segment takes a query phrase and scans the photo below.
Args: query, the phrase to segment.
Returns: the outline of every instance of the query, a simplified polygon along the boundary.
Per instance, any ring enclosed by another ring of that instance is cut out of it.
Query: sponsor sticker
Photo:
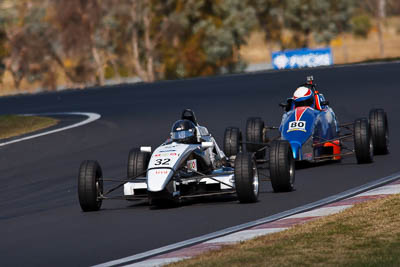
[[[171,149],[177,147],[177,145],[167,145],[163,147],[166,149]]]
[[[156,170],[155,173],[157,175],[165,175],[169,173],[169,170]]]
[[[308,160],[312,160],[313,154],[311,153],[305,153],[304,155],[304,159]]]
[[[174,153],[158,153],[160,154],[155,154],[154,157],[164,157],[173,156],[177,156],[180,154]]]
[[[306,121],[291,121],[289,124],[289,126],[287,132],[296,131],[301,131],[306,132],[305,128],[306,126]]]
[[[189,172],[196,171],[197,171],[197,163],[196,159],[191,160],[187,161],[187,167]]]

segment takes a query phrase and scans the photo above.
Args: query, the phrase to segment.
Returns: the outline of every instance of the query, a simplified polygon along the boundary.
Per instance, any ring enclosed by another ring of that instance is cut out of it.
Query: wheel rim
[[[389,132],[387,124],[387,118],[385,118],[385,145],[387,150],[388,150],[389,144]]]
[[[257,196],[259,191],[259,181],[258,172],[255,162],[253,162],[253,192],[255,196]]]
[[[372,137],[370,137],[369,144],[369,150],[370,148],[369,154],[371,160],[373,157],[374,152],[373,147],[373,142]]]
[[[98,179],[96,182],[96,203],[97,201],[98,203],[102,200],[98,198],[102,197],[101,196],[103,192],[102,188],[100,184],[100,182]]]
[[[290,182],[291,186],[293,186],[294,182],[295,166],[293,158],[290,157],[290,165],[289,172]]]
[[[241,144],[242,140],[242,136],[240,132],[239,134],[239,137],[237,145],[238,149],[239,154],[240,153],[244,151],[242,151],[243,149],[243,148]]]

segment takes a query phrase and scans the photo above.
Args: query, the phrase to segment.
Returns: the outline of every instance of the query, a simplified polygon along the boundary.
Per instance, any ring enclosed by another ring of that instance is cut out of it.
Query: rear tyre
[[[248,119],[246,123],[246,142],[255,143],[263,143],[264,131],[264,123],[261,118],[257,117],[248,118]],[[246,144],[246,150],[249,152],[256,152],[256,159],[260,159],[265,157],[265,150],[259,151],[257,151],[263,147],[263,145],[251,144]]]
[[[389,154],[389,132],[388,125],[387,116],[386,112],[382,109],[372,109],[369,114],[369,120],[372,138],[373,142],[374,154]]]
[[[358,164],[371,163],[373,160],[373,141],[372,136],[370,132],[370,127],[367,118],[357,119],[354,123],[354,146],[356,157]]]
[[[86,160],[82,162],[79,170],[78,181],[78,192],[79,202],[81,207],[84,212],[91,211],[95,211],[99,210],[102,204],[102,199],[98,198],[103,194],[103,186],[102,171],[100,166],[97,161]]]
[[[252,203],[257,201],[259,193],[259,179],[258,172],[255,160],[251,153],[239,153],[235,160],[235,169],[234,174],[236,191],[238,198],[241,203]]]
[[[295,174],[295,162],[292,151],[291,146],[289,142],[284,140],[276,140],[271,143],[269,156],[270,174],[271,183],[273,188],[274,192],[288,192],[294,190]]]
[[[151,153],[139,151],[141,150],[137,148],[134,148],[129,152],[127,170],[127,177],[129,178],[133,178],[138,176],[139,175],[144,174],[145,176],[145,170],[146,172],[150,159],[150,154]]]
[[[229,127],[225,129],[224,138],[224,152],[227,157],[236,156],[242,150],[241,147],[242,135],[238,127]]]

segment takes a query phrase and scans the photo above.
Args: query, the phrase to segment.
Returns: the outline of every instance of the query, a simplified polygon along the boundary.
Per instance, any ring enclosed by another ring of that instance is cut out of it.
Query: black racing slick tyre
[[[264,123],[261,118],[257,117],[252,117],[247,119],[246,126],[246,142],[250,142],[246,144],[246,150],[249,152],[257,152],[256,154],[256,158],[260,159],[265,157],[265,150],[259,151],[257,151],[263,147],[263,145],[257,144],[251,144],[254,143],[263,143],[264,129]]]
[[[257,201],[259,193],[259,179],[257,167],[254,157],[251,153],[240,153],[236,156],[235,163],[235,168],[234,172],[236,192],[238,197],[238,200],[242,203],[252,203]]]
[[[225,129],[224,138],[224,144],[223,148],[224,152],[227,157],[236,156],[242,149],[241,150],[242,135],[238,127],[229,127]]]
[[[295,174],[295,162],[292,151],[291,146],[289,142],[284,140],[276,140],[271,143],[269,158],[269,162],[270,176],[271,182],[274,192],[288,192],[294,190]]]
[[[84,212],[91,211],[95,211],[99,210],[102,204],[102,199],[98,198],[103,194],[103,184],[102,171],[100,166],[97,161],[86,160],[81,163],[78,176],[78,192],[79,202],[81,207]]]
[[[389,132],[387,116],[386,112],[382,109],[372,109],[369,114],[369,119],[370,127],[373,143],[374,150],[374,154],[381,154],[381,155],[389,153]]]
[[[127,173],[127,177],[130,178],[135,178],[140,175],[146,176],[146,172],[150,159],[150,154],[151,153],[139,151],[141,150],[137,148],[133,148],[129,153],[128,158]]]
[[[367,118],[357,119],[354,123],[354,146],[356,157],[358,164],[371,163],[373,160],[373,141],[372,136],[370,132],[370,127]]]

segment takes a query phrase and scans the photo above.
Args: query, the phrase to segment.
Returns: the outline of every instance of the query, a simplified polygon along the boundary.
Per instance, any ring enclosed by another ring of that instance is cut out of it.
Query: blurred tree
[[[350,0],[285,0],[284,3],[284,13],[283,11],[284,24],[286,28],[292,31],[292,38],[289,44],[283,45],[289,47],[309,47],[311,34],[317,42],[324,43],[328,43],[339,34],[350,29],[350,20],[353,11],[354,1]]]
[[[227,72],[233,72],[243,69],[244,65],[239,56],[238,50],[258,22],[269,42],[278,42],[282,48],[309,46],[311,36],[318,42],[328,42],[338,34],[348,30],[353,0],[175,0],[39,0],[3,0],[0,5],[7,3],[7,12],[0,12],[0,58],[5,64],[6,69],[12,74],[16,88],[24,78],[29,82],[40,81],[46,87],[55,88],[60,69],[72,84],[104,84],[106,77],[139,75],[143,81],[152,81],[162,78],[170,79],[209,75]],[[287,29],[292,33],[289,41],[282,37],[282,32]]]
[[[398,0],[387,0],[386,9],[386,10],[388,16],[392,15],[393,16],[400,15],[400,1]]]
[[[370,22],[370,18],[368,15],[362,14],[364,15],[358,15],[353,17],[351,20],[353,34],[357,37],[363,38],[367,38],[369,32],[372,27],[371,20]]]
[[[7,40],[5,29],[3,26],[0,26],[0,84],[2,83],[4,74],[6,69],[5,60],[6,59],[8,55]],[[3,22],[2,24],[0,20],[0,25],[3,25]]]
[[[104,82],[104,75],[105,61],[103,53],[100,52],[104,41],[102,37],[106,34],[101,26],[101,19],[106,11],[107,6],[100,3],[96,0],[57,0],[52,2],[54,10],[51,20],[57,29],[58,36],[62,47],[62,54],[66,59],[58,61],[70,79],[74,82],[79,83],[88,82],[94,84],[98,84],[102,85]],[[69,64],[64,64],[66,60]]]
[[[283,28],[283,9],[284,5],[283,1],[277,0],[250,0],[249,3],[255,10],[259,26],[264,31],[267,44],[272,53],[272,48],[271,43],[274,42],[279,43],[282,48],[283,44],[282,34]]]
[[[133,66],[134,71],[145,81],[152,81],[159,78],[173,79],[173,78],[198,76],[214,74],[226,71],[234,71],[242,66],[238,56],[238,49],[248,35],[255,23],[253,18],[254,10],[246,5],[246,1],[236,0],[219,1],[201,0],[171,0],[167,1],[123,0],[114,5],[110,17],[121,31],[117,38],[124,40],[129,46],[121,45],[119,40],[116,50],[128,54]]]
[[[359,3],[359,5],[365,10],[374,16],[376,20],[377,31],[378,35],[379,44],[380,56],[384,58],[384,50],[383,29],[383,24],[386,17],[386,8],[387,10],[386,0],[365,0]],[[394,6],[396,6],[396,4],[394,3],[390,3]]]
[[[51,53],[52,47],[49,41],[52,37],[52,31],[49,30],[49,26],[44,19],[46,14],[45,8],[47,1],[41,2],[32,0],[21,0],[14,2],[9,2],[8,9],[1,13],[1,19],[3,23],[5,31],[5,38],[7,41],[7,58],[5,61],[5,68],[11,73],[14,80],[15,88],[19,89],[21,82],[25,77],[29,83],[39,80],[53,81],[48,86],[55,89],[55,80],[51,65],[52,65]],[[40,5],[42,3],[45,5]]]
[[[174,30],[175,34],[170,35],[170,40],[172,40],[172,45],[167,43],[168,39],[163,42],[163,50],[167,55],[175,55],[178,59],[174,59],[168,56],[165,65],[165,73],[168,78],[201,76],[226,72],[234,72],[243,69],[244,63],[240,60],[238,52],[239,47],[245,43],[245,39],[256,24],[254,8],[248,4],[247,0],[228,0],[222,1],[200,0],[174,0],[174,9],[170,18],[171,26]]]

